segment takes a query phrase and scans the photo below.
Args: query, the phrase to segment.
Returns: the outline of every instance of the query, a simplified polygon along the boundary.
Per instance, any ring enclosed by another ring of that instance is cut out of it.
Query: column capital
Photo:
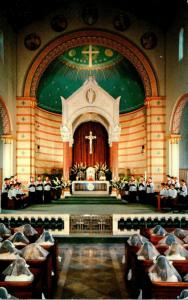
[[[2,140],[4,144],[11,144],[15,138],[15,137],[12,136],[14,135],[1,135],[1,140]]]
[[[168,138],[171,145],[172,144],[178,144],[181,139],[181,135],[179,134],[170,134]]]
[[[145,98],[144,103],[144,104],[146,107],[147,108],[151,107],[150,106],[151,98],[147,97],[149,98]]]

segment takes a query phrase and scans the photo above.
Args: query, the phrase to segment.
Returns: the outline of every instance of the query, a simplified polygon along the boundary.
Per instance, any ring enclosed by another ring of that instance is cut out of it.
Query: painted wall
[[[17,69],[19,81],[18,84],[18,91],[17,95],[20,96],[23,94],[23,89],[25,77],[27,73],[28,69],[32,62],[40,51],[47,46],[50,41],[61,35],[61,33],[58,33],[52,30],[50,24],[51,18],[57,14],[63,13],[66,17],[68,21],[68,26],[62,34],[68,34],[66,33],[70,32],[74,30],[86,29],[101,29],[114,32],[122,35],[129,39],[139,47],[145,54],[149,59],[156,73],[159,80],[160,86],[160,94],[164,96],[164,36],[161,30],[154,26],[151,27],[151,25],[143,21],[136,19],[135,16],[130,15],[131,25],[129,29],[124,32],[121,32],[114,29],[113,24],[113,19],[118,11],[110,9],[110,3],[107,10],[105,10],[99,5],[99,18],[95,25],[87,27],[83,22],[81,15],[81,7],[79,2],[76,0],[71,10],[61,10],[55,11],[41,21],[36,22],[28,26],[18,34],[18,67]],[[152,50],[146,50],[141,46],[140,39],[144,32],[151,31],[151,30],[156,33],[158,39],[158,43],[156,48]],[[34,51],[30,51],[25,48],[24,43],[24,37],[31,32],[36,32],[41,38],[41,45],[38,49]]]
[[[188,4],[184,10],[177,11],[177,15],[173,20],[171,27],[168,30],[166,37],[166,108],[167,106],[166,115],[166,119],[167,155],[168,158],[169,154],[169,149],[168,136],[170,132],[170,121],[172,114],[173,109],[176,102],[183,95],[188,92],[187,78],[188,70],[188,54],[187,56],[188,48],[187,40],[188,38]],[[184,58],[180,61],[178,61],[179,32],[182,26],[184,29]],[[169,163],[167,160],[167,173],[169,168]],[[183,149],[181,148],[181,154]],[[182,161],[179,163],[182,164]]]
[[[1,16],[0,21],[0,28],[1,36],[3,36],[3,44],[4,46],[1,53],[0,64],[0,95],[2,100],[5,104],[9,113],[9,116],[11,124],[11,128],[14,139],[16,136],[16,117],[15,113],[16,107],[16,63],[17,56],[16,58],[17,48],[17,41],[16,34],[12,30],[5,20]],[[16,151],[14,151],[13,164],[13,173],[17,172],[16,171]],[[1,150],[1,159],[3,162],[3,156]],[[14,150],[15,148],[15,140],[14,142]],[[2,128],[2,122],[0,122],[1,126]],[[1,127],[0,131],[3,132]]]
[[[131,113],[120,115],[120,119],[121,131],[119,146],[118,153],[119,169],[119,173],[129,174],[128,173],[134,174],[139,176],[145,172],[147,167],[146,162],[146,155],[145,151],[146,147],[146,124],[145,107]],[[144,149],[141,147],[144,146]]]
[[[185,106],[182,117],[181,123],[181,127],[180,131],[181,137],[179,148],[180,154],[180,169],[188,169],[188,128],[187,124],[188,116],[188,102]]]

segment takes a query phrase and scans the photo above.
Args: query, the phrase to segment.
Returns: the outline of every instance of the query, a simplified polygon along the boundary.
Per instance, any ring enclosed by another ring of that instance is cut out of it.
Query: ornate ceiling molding
[[[48,45],[44,49],[36,58],[29,70],[26,79],[24,89],[24,96],[36,97],[36,94],[39,82],[42,75],[51,62],[59,56],[69,49],[80,46],[90,44],[95,45],[99,45],[103,46],[108,47],[117,51],[121,54],[132,63],[139,73],[143,83],[145,90],[145,96],[148,97],[154,96],[158,96],[158,90],[156,77],[149,61],[140,49],[135,45],[124,37],[109,32],[92,30],[86,31],[79,31],[70,33],[66,35],[61,36],[54,40]]]

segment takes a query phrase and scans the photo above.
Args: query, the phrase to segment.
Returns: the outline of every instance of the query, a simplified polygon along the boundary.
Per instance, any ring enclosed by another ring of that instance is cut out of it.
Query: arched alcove
[[[81,162],[87,165],[88,166],[93,166],[97,163],[100,163],[109,165],[109,151],[108,134],[104,126],[97,122],[89,121],[90,122],[85,122],[79,125],[76,129],[73,136],[74,141],[73,148],[73,165],[76,163],[81,163]],[[90,153],[89,141],[87,137],[88,137],[91,131],[93,138],[93,140],[91,146],[91,152],[93,153]]]

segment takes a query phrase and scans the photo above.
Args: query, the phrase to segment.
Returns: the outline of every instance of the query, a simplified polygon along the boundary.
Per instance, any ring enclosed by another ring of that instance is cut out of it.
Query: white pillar
[[[13,137],[9,135],[5,135],[1,136],[1,138],[3,141],[3,178],[8,177],[12,176],[10,175],[14,175],[13,172]]]
[[[179,142],[181,138],[181,135],[177,134],[171,134],[169,140],[169,174],[172,176],[178,177],[179,179]]]

